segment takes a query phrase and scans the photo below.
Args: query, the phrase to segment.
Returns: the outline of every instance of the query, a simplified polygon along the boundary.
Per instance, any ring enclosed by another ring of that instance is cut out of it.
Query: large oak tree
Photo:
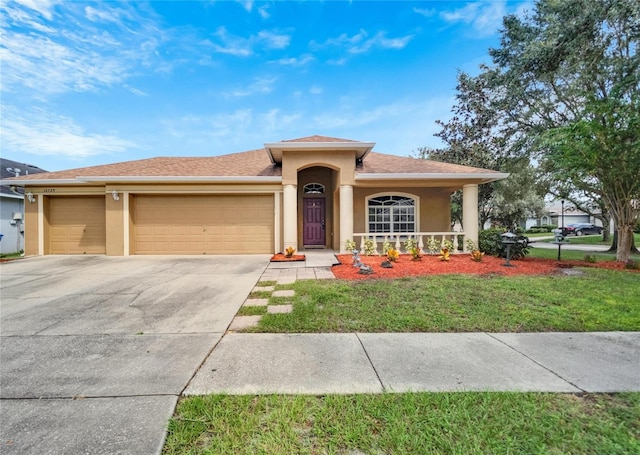
[[[615,221],[617,245],[617,261],[627,261],[633,246],[633,227],[638,221],[638,203],[640,195],[640,57],[637,52],[640,41],[640,0],[538,0],[532,13],[521,17],[512,14],[504,18],[499,47],[489,51],[494,63],[466,85],[479,84],[486,95],[479,98],[484,104],[482,121],[489,119],[492,123],[489,135],[493,144],[500,144],[499,156],[529,156],[548,172],[550,177],[578,188],[586,188],[602,200]],[[458,113],[453,119],[463,125],[465,117]]]

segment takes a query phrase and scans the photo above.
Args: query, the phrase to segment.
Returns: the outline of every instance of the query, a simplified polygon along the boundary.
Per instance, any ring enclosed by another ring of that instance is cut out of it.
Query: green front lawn
[[[371,280],[355,282],[336,280],[317,281],[309,280],[299,281],[291,286],[295,291],[293,312],[289,314],[265,314],[257,327],[248,331],[281,333],[314,332],[515,332],[640,330],[640,275],[636,272],[586,268],[581,276],[520,276],[498,277],[455,275],[445,275],[387,280]]]
[[[163,454],[346,454],[580,454],[607,455],[640,453],[640,393],[577,396],[564,394],[519,393],[408,393],[404,394],[301,396],[220,396],[191,397],[181,401],[171,422]]]
[[[561,254],[561,260],[584,260],[586,255],[595,257],[596,262],[607,261],[616,261],[616,253],[592,251],[585,251],[569,250],[562,247]],[[528,257],[550,259],[556,260],[558,255],[557,247],[553,249],[539,248],[531,248],[530,247]],[[637,255],[631,255],[632,259],[640,259]]]

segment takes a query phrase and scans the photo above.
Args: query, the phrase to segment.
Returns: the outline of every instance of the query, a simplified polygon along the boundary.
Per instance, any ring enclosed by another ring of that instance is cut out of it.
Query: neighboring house
[[[0,241],[0,253],[3,254],[15,253],[24,250],[24,226],[23,222],[24,216],[24,196],[21,188],[13,187],[9,184],[5,185],[4,182],[0,187],[0,233],[3,237]],[[0,158],[0,176],[3,180],[9,178],[41,173],[46,171],[34,166],[13,161],[8,159]]]
[[[539,219],[527,218],[524,228],[528,229],[534,226],[545,225],[551,225],[562,226],[563,220],[562,214],[564,213],[564,225],[583,223],[590,223],[601,227],[603,222],[592,215],[581,211],[569,202],[565,201],[563,213],[563,207],[560,201],[558,200],[547,203],[543,214]]]
[[[375,237],[380,244],[385,237],[393,241],[412,235],[427,240],[426,236],[457,238],[460,234],[477,242],[477,185],[506,178],[508,173],[372,152],[375,143],[316,136],[299,139],[270,143],[257,150],[212,157],[161,157],[22,177],[15,180],[35,202],[26,204],[26,253],[30,255],[59,254],[105,254],[114,256],[148,254],[229,254],[281,252],[290,246],[296,249],[323,248],[346,251],[345,242],[352,239],[361,245],[364,238]],[[450,232],[450,195],[460,188],[464,194],[465,225],[471,229],[462,234]]]

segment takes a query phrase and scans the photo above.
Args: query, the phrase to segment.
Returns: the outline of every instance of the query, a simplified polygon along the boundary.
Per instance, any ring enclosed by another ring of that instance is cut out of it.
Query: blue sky
[[[475,73],[480,63],[489,61],[487,49],[498,45],[498,33],[503,15],[533,9],[530,1],[325,1],[93,2],[42,0],[0,0],[1,49],[1,156],[53,171],[158,156],[210,156],[256,149],[269,142],[317,134],[378,143],[374,151],[406,156],[423,146],[438,147],[436,119],[448,120],[455,92],[457,70]]]

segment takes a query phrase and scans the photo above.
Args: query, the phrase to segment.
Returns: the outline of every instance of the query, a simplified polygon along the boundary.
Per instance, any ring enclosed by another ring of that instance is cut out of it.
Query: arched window
[[[416,225],[415,218],[415,200],[407,196],[385,195],[374,197],[369,199],[367,204],[368,216],[368,227],[370,233],[410,233],[415,232]]]
[[[309,184],[305,184],[303,188],[304,194],[322,194],[326,191],[324,185],[317,183],[307,183]]]

